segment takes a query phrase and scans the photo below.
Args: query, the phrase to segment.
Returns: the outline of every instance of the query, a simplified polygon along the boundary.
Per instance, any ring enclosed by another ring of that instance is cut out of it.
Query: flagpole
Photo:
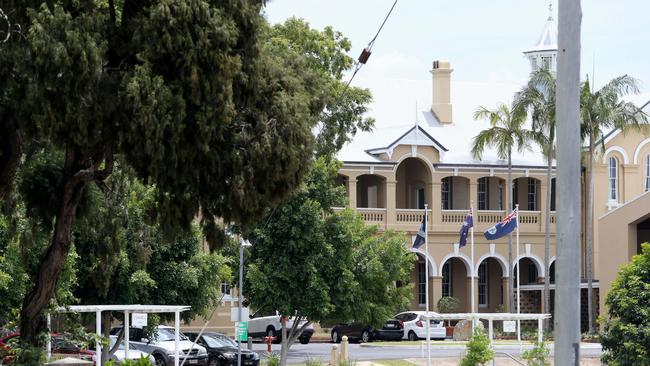
[[[520,314],[520,262],[519,255],[520,257],[519,248],[519,219],[518,217],[519,213],[518,209],[520,204],[516,204],[515,207],[516,212],[515,216],[516,224],[516,259],[517,265],[516,263],[517,271],[517,314]],[[517,338],[521,347],[521,336],[520,321],[518,316],[517,321]]]
[[[475,323],[475,278],[474,274],[475,270],[474,257],[474,225],[470,226],[471,254],[471,275],[470,273],[471,279],[471,310],[473,318],[472,319],[472,324],[474,327]],[[470,213],[472,216],[472,222],[473,220],[473,199],[470,204]]]
[[[425,262],[425,294],[426,298],[425,302],[426,312],[427,316],[425,317],[426,325],[425,329],[426,329],[427,356],[427,366],[431,366],[431,360],[430,337],[430,331],[429,306],[429,277],[428,266],[429,262],[428,239],[428,204],[424,203],[424,221],[425,223],[424,228],[425,228],[424,232],[425,242],[424,241],[426,255]]]

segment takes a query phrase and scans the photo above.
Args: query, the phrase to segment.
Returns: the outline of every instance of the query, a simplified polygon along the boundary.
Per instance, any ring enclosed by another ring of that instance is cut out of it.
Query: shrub
[[[650,244],[644,243],[642,247],[642,253],[633,257],[632,262],[622,267],[606,298],[609,318],[605,323],[605,328],[601,338],[604,353],[602,359],[605,364],[612,365],[650,365]]]
[[[309,358],[305,360],[305,366],[324,366],[324,362],[316,358]]]
[[[119,365],[124,366],[154,366],[149,359],[148,356],[143,355],[137,360],[126,360],[124,361]]]
[[[526,361],[528,366],[551,366],[549,359],[550,353],[550,349],[546,345],[544,341],[540,342],[536,342],[533,348],[522,353],[522,358]]]
[[[485,365],[494,358],[494,352],[490,347],[490,341],[482,327],[475,327],[472,336],[467,344],[467,353],[461,361],[460,366],[478,366]]]
[[[279,366],[280,364],[280,355],[276,353],[267,353],[263,361],[263,365],[268,366]]]
[[[456,311],[460,306],[460,302],[458,298],[452,297],[441,297],[438,301],[437,305],[438,311],[438,312],[443,313],[452,313]]]

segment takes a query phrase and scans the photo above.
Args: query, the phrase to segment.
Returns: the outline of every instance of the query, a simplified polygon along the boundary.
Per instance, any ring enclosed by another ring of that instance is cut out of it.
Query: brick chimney
[[[450,67],[449,61],[443,60],[433,61],[433,67],[431,71],[432,75],[432,103],[431,110],[440,123],[452,123],[452,106],[450,96],[451,86],[450,88],[451,72],[453,71]]]

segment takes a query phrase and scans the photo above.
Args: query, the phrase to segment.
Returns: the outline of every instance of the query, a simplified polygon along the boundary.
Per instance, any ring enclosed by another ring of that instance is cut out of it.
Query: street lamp
[[[239,329],[241,325],[242,319],[243,285],[244,278],[243,275],[243,268],[244,258],[243,260],[244,247],[251,247],[252,245],[248,240],[244,239],[240,239],[240,249],[239,280],[238,303],[238,320],[236,332],[238,344],[238,358],[237,365],[241,366],[241,338],[239,333]]]

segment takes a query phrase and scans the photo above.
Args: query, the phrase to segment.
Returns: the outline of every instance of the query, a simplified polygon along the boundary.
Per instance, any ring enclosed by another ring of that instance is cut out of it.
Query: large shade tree
[[[638,80],[626,75],[612,79],[597,91],[593,91],[588,79],[584,82],[581,89],[580,102],[581,132],[583,141],[587,142],[588,149],[586,156],[587,163],[586,206],[586,272],[588,287],[588,324],[590,333],[595,332],[595,320],[593,288],[593,169],[596,147],[600,146],[604,152],[604,134],[614,129],[619,129],[625,132],[633,128],[637,128],[648,123],[647,115],[632,103],[621,99],[626,95],[639,93]]]
[[[529,149],[532,141],[536,139],[536,134],[532,131],[525,128],[526,114],[524,109],[518,108],[511,108],[504,104],[499,104],[496,109],[492,110],[482,106],[477,109],[474,114],[474,120],[485,120],[489,121],[490,127],[481,131],[473,139],[471,151],[474,158],[480,160],[485,150],[490,147],[495,147],[499,159],[507,160],[508,176],[506,190],[506,201],[511,205],[513,204],[512,189],[512,154],[513,150],[522,151]],[[513,276],[509,276],[509,310],[514,309],[514,297]],[[508,258],[509,268],[513,268],[512,251],[512,235],[508,235]]]
[[[537,142],[541,147],[546,157],[547,165],[547,184],[545,216],[544,266],[546,275],[544,279],[544,309],[548,312],[550,307],[550,214],[552,203],[552,176],[553,160],[555,156],[555,106],[556,84],[554,75],[548,69],[540,69],[532,74],[528,82],[515,97],[514,108],[521,108],[527,111],[531,118],[532,126]],[[546,328],[550,328],[550,321],[546,320]]]
[[[262,1],[171,0],[21,1],[10,0],[2,4],[5,12],[14,16],[14,23],[21,24],[22,34],[3,44],[0,54],[1,77],[0,118],[0,195],[5,198],[15,185],[15,170],[28,150],[60,155],[60,177],[52,188],[55,204],[51,214],[51,239],[39,263],[31,290],[26,294],[20,316],[22,340],[37,346],[45,325],[42,311],[48,306],[70,248],[72,231],[84,193],[92,185],[100,186],[110,176],[117,158],[145,183],[155,185],[156,216],[166,240],[191,229],[191,223],[200,208],[204,232],[209,239],[218,238],[215,218],[247,225],[264,213],[264,209],[285,199],[300,182],[316,147],[327,148],[328,142],[342,139],[320,138],[312,133],[319,121],[330,136],[340,137],[355,129],[354,124],[367,129],[367,121],[358,117],[364,110],[362,104],[370,98],[367,93],[336,105],[331,93],[323,93],[321,84],[339,76],[335,70],[314,68],[309,53],[266,41],[260,35],[267,27],[261,13]],[[334,113],[341,104],[340,114],[348,119],[322,119],[325,106]],[[342,52],[346,47],[333,47],[331,56]],[[348,61],[339,72],[352,65]]]

